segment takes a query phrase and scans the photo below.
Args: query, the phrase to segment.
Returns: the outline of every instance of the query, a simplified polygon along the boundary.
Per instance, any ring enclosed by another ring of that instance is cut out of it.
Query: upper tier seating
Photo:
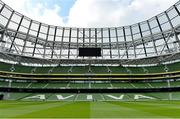
[[[0,71],[12,72],[21,73],[25,73],[44,74],[139,74],[156,73],[160,73],[169,72],[180,71],[180,62],[176,63],[169,64],[165,65],[150,66],[142,67],[132,67],[114,66],[60,66],[52,67],[48,66],[44,67],[32,66],[25,66],[18,64],[11,64],[0,62]]]

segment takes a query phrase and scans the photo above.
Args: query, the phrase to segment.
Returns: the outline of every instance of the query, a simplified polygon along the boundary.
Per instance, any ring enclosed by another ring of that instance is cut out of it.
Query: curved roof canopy
[[[168,61],[175,60],[179,59],[179,55],[180,43],[179,38],[180,26],[180,0],[174,5],[167,10],[155,16],[148,20],[135,24],[128,26],[104,28],[74,28],[69,27],[53,26],[42,23],[31,19],[15,11],[7,5],[1,1],[0,2],[0,53],[3,57],[9,54],[11,54],[12,59],[16,58],[16,61],[21,61],[22,63],[36,61],[34,62],[39,63],[76,63],[74,64],[83,63],[93,63],[97,64],[101,63],[124,64],[151,64],[158,63],[162,61]],[[90,48],[101,48],[102,57],[78,57],[79,48]],[[23,58],[27,61],[22,60]],[[30,61],[26,60],[31,59]],[[41,62],[46,61],[48,62]]]

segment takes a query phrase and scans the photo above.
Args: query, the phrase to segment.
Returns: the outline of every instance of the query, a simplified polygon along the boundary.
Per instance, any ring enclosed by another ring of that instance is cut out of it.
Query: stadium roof
[[[5,60],[9,59],[9,60],[18,62],[22,63],[33,63],[72,64],[129,64],[133,65],[146,64],[155,64],[170,61],[179,60],[179,53],[180,43],[179,39],[180,9],[180,1],[162,13],[155,16],[148,20],[135,24],[127,26],[118,27],[94,28],[85,28],[65,27],[48,25],[31,19],[15,11],[10,7],[1,1],[0,2],[0,38],[1,36],[0,50],[1,58]],[[79,48],[101,48],[102,57],[79,57]],[[30,58],[30,62],[28,62]]]

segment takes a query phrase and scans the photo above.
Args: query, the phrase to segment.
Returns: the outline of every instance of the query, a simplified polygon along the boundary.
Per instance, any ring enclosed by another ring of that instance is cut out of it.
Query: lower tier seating
[[[56,89],[60,88],[77,89],[83,88],[84,89],[97,89],[120,88],[125,89],[123,88],[127,89],[136,88],[155,88],[172,87],[180,87],[180,80],[172,81],[163,80],[161,81],[137,82],[108,82],[98,81],[100,82],[95,81],[87,82],[82,81],[78,82],[72,81],[60,82],[56,81],[46,82],[39,82],[31,81],[33,82],[28,82],[22,81],[24,82],[17,81],[13,80],[15,81],[10,80],[10,81],[5,80],[1,80],[0,83],[0,87],[4,87],[21,88],[32,88],[49,89]]]

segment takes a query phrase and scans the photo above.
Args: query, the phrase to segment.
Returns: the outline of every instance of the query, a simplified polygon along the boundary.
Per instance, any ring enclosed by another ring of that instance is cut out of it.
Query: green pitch
[[[137,102],[85,102],[33,102],[13,101],[0,101],[0,118],[180,118],[180,101],[157,101]]]

